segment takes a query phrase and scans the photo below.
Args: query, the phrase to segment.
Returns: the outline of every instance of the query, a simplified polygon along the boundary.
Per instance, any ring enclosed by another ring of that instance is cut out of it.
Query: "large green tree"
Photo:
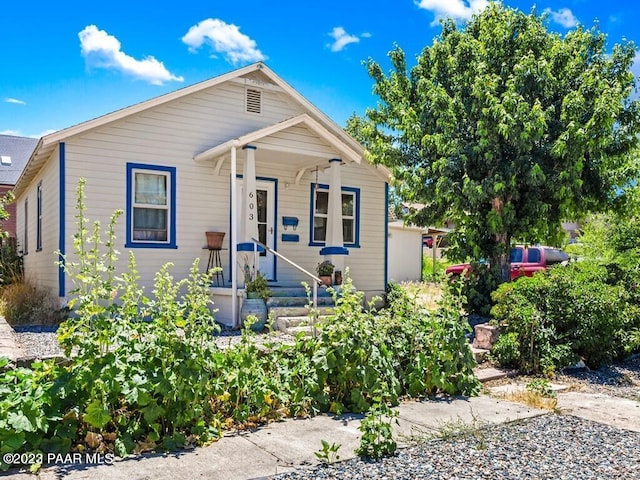
[[[440,36],[418,56],[416,64],[408,69],[405,53],[397,46],[389,54],[393,68],[386,76],[379,64],[369,59],[367,66],[379,100],[376,108],[367,110],[365,117],[351,117],[347,129],[365,144],[373,160],[392,168],[399,193],[407,201],[427,204],[426,208],[414,214],[412,221],[424,226],[448,218],[456,223],[452,252],[456,257],[491,258],[492,274],[496,279],[508,279],[508,253],[511,241],[551,241],[560,238],[562,219],[578,219],[587,211],[600,210],[621,197],[622,189],[637,173],[632,161],[640,128],[640,102],[630,99],[636,83],[630,69],[636,51],[631,43],[618,44],[607,50],[606,36],[598,30],[579,27],[562,36],[547,30],[546,18],[493,3],[460,29],[451,19],[443,22]]]

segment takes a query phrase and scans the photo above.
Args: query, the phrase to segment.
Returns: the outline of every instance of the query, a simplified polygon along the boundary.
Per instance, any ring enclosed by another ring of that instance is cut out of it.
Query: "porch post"
[[[341,189],[341,173],[340,169],[341,159],[329,159],[330,167],[330,179],[328,199],[326,242],[326,246],[343,246],[342,196]]]
[[[237,147],[235,143],[231,146],[231,183],[230,187],[231,191],[230,205],[231,223],[231,235],[232,241],[230,246],[231,254],[231,274],[232,306],[231,310],[232,314],[232,326],[237,327],[239,322],[238,314],[239,310],[238,305],[238,298],[237,294],[238,288],[238,256],[236,246],[238,242],[238,220],[237,215],[238,211],[237,204],[237,183],[236,179],[237,175]]]
[[[344,271],[344,262],[343,255],[348,255],[348,251],[344,246],[343,229],[342,206],[341,159],[329,159],[330,167],[330,179],[327,210],[327,226],[325,247],[320,250],[320,254],[333,263],[336,270]]]
[[[258,229],[257,208],[256,178],[255,167],[255,153],[256,147],[251,145],[247,145],[242,148],[246,152],[243,174],[243,187],[242,212],[242,227],[241,237],[244,244],[240,250],[248,252],[253,252],[252,260],[247,259],[247,264],[252,263],[251,269],[254,276],[258,269],[258,257],[257,244],[251,239],[259,237]]]

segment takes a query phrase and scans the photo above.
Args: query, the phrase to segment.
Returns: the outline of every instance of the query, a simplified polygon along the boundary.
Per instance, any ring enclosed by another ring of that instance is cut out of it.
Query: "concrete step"
[[[310,299],[303,297],[288,297],[283,296],[281,297],[271,297],[267,299],[266,304],[268,308],[281,306],[285,307],[290,306],[300,306],[305,307],[310,303]],[[319,296],[317,300],[317,305],[322,306],[333,306],[334,304],[333,298],[329,297],[321,297]]]
[[[490,352],[490,350],[486,349],[478,348],[471,346],[471,350],[474,356],[474,358],[477,364],[481,364],[485,362]]]
[[[274,328],[280,331],[287,331],[287,329],[301,326],[305,327],[313,324],[313,320],[309,316],[305,315],[306,316],[291,316],[277,317],[275,321]],[[318,318],[318,322],[326,321],[331,318],[331,315],[319,315]]]
[[[307,298],[307,293],[304,287],[279,287],[270,287],[271,297],[300,297]],[[326,288],[319,287],[317,292],[319,297],[332,297],[332,295],[328,292]],[[310,298],[314,295],[311,289],[309,293]]]
[[[275,318],[284,317],[301,317],[308,316],[309,312],[308,308],[304,306],[276,306],[268,308],[269,313]],[[316,310],[319,315],[332,315],[334,312],[334,306],[319,306]]]
[[[291,327],[288,328],[284,331],[288,334],[295,337],[301,334],[301,332],[305,336],[309,336],[309,337],[318,335],[319,331],[318,328],[314,328],[314,326],[310,325],[299,325],[301,326]]]
[[[513,376],[515,376],[517,372],[513,370],[509,370],[496,368],[477,368],[473,369],[476,376],[481,383],[485,383],[491,381]]]

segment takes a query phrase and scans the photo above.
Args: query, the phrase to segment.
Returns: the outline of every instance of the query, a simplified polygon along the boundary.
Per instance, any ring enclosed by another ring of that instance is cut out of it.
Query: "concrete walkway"
[[[4,356],[14,361],[24,355],[22,348],[18,344],[15,337],[13,328],[8,324],[4,318],[0,315],[0,356]]]
[[[104,464],[104,458],[73,457],[56,459],[36,476],[14,470],[0,474],[16,480],[101,479],[152,480],[190,478],[200,478],[228,480],[262,478],[318,463],[314,453],[320,450],[322,440],[341,445],[338,454],[341,460],[352,458],[359,443],[360,433],[358,429],[363,416],[355,415],[334,416],[321,415],[308,419],[289,419],[264,426],[254,431],[229,434],[209,446],[172,454],[145,455],[116,460],[111,464]],[[552,413],[490,396],[482,395],[474,398],[456,397],[445,397],[433,400],[403,402],[398,408],[398,424],[394,426],[395,437],[401,447],[432,438],[440,432],[513,421]],[[572,415],[626,429],[640,432],[640,402],[611,397],[605,395],[576,392],[558,393],[558,410],[563,414]],[[12,329],[1,318],[0,323],[0,354],[19,358],[22,354],[16,343]],[[503,373],[494,369],[478,370],[479,376],[487,380]]]
[[[309,419],[291,419],[270,424],[254,431],[228,435],[209,446],[175,454],[139,456],[124,460],[117,460],[111,465],[94,465],[87,463],[76,465],[59,464],[42,469],[38,477],[43,480],[66,479],[74,480],[83,479],[153,479],[202,478],[227,480],[260,478],[318,463],[314,453],[320,450],[322,439],[330,443],[341,444],[338,454],[342,460],[355,457],[354,450],[358,447],[360,434],[358,429],[362,416],[358,415],[329,416],[320,415]],[[400,446],[406,446],[436,436],[441,429],[449,429],[466,425],[474,427],[517,420],[545,414],[546,411],[532,409],[520,404],[500,400],[487,396],[470,398],[446,398],[420,402],[416,401],[402,403],[399,408],[398,425],[394,426],[395,436]],[[14,473],[10,477],[17,480],[34,480],[34,475]]]

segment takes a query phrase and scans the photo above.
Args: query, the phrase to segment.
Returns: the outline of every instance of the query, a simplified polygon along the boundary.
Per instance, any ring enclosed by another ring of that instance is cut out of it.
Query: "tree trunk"
[[[508,232],[503,231],[495,234],[494,237],[495,246],[491,261],[492,264],[491,269],[496,277],[498,284],[510,281],[511,277],[510,272],[511,268],[510,263],[510,241],[511,237]],[[492,200],[492,205],[495,212],[501,216],[504,204],[503,200],[497,197]]]

